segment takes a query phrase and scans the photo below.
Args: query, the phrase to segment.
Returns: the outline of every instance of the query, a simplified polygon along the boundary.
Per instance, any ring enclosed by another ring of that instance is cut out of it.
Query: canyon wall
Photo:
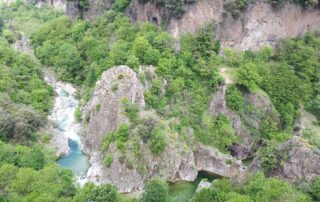
[[[216,24],[216,35],[221,41],[223,47],[229,47],[241,50],[251,49],[256,50],[264,46],[273,46],[280,40],[284,38],[301,36],[307,31],[312,31],[317,30],[320,26],[320,8],[309,9],[305,9],[300,6],[290,3],[286,3],[282,8],[278,9],[273,8],[267,3],[261,0],[251,3],[247,9],[240,14],[239,18],[235,19],[224,9],[224,0],[199,0],[194,3],[185,5],[185,13],[179,18],[172,17],[164,7],[151,3],[142,3],[138,0],[132,0],[125,13],[135,22],[149,21],[160,27],[161,25],[166,24],[169,33],[178,40],[182,34],[190,33],[194,34],[202,27],[210,22]],[[85,19],[94,19],[111,7],[113,0],[89,0],[89,8],[79,9],[79,4],[77,0],[73,1],[61,0],[36,0],[37,5],[49,5],[62,10],[68,15],[75,19],[81,16]]]

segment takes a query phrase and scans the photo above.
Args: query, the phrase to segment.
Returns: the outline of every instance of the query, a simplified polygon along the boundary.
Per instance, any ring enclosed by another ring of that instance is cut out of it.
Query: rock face
[[[50,6],[56,8],[54,9],[63,10],[61,11],[65,12],[67,11],[67,7],[68,1],[66,0],[35,0],[35,4],[39,7],[44,6]]]
[[[236,177],[243,174],[245,169],[240,162],[229,155],[222,154],[216,149],[197,144],[190,145],[186,144],[184,139],[178,134],[170,130],[167,123],[163,123],[167,144],[164,152],[160,155],[155,155],[150,152],[149,145],[136,136],[129,134],[130,144],[126,144],[126,151],[125,156],[117,147],[116,142],[112,142],[105,153],[100,151],[102,139],[117,129],[118,124],[129,121],[125,115],[121,101],[123,98],[127,98],[130,102],[135,103],[140,109],[140,118],[151,117],[154,119],[159,119],[156,113],[144,110],[144,106],[143,87],[138,78],[137,74],[127,66],[119,66],[110,69],[102,74],[101,80],[97,82],[93,96],[88,103],[83,109],[83,115],[84,125],[87,125],[83,137],[84,141],[83,149],[90,157],[91,167],[88,172],[88,180],[98,184],[103,183],[112,183],[118,188],[121,193],[138,192],[142,191],[145,181],[156,176],[160,177],[170,182],[175,182],[180,180],[191,181],[195,180],[199,171],[205,171],[216,175],[228,177]],[[110,167],[105,167],[102,162],[105,154],[112,154],[113,160]],[[131,150],[132,147],[138,148],[138,152]],[[165,121],[158,120],[160,123]],[[117,87],[115,91],[115,84]]]
[[[103,137],[108,133],[115,131],[120,123],[127,121],[127,117],[124,115],[124,111],[122,105],[122,100],[126,98],[131,102],[136,104],[141,110],[145,105],[143,88],[135,72],[127,66],[119,66],[110,69],[102,74],[101,79],[97,83],[92,98],[84,108],[84,119],[87,125],[87,130],[84,143],[85,148],[87,152],[98,151]]]
[[[319,171],[320,163],[320,159],[319,150],[318,150],[312,146],[305,142],[300,137],[294,137],[293,139],[280,146],[279,153],[286,154],[287,159],[283,165],[281,165],[274,175],[281,177],[288,180],[292,182],[307,180],[312,180],[316,177],[320,175],[320,169]]]
[[[211,187],[211,183],[205,180],[201,180],[199,184],[198,185],[197,189],[196,190],[197,193],[201,191],[203,189],[207,189]]]
[[[85,19],[94,19],[103,13],[105,10],[110,9],[113,2],[113,0],[89,0],[89,6],[86,8],[81,9],[79,5],[79,0],[35,0],[35,4],[39,7],[44,6],[50,6],[55,8],[56,9],[61,10],[75,20],[80,16]]]
[[[149,21],[159,26],[163,25],[162,20],[168,18],[168,30],[177,40],[182,34],[189,33],[195,33],[207,23],[214,23],[216,26],[216,31],[217,37],[221,40],[223,47],[232,47],[241,50],[251,49],[256,50],[264,46],[269,45],[273,46],[280,40],[284,38],[300,36],[307,31],[312,31],[318,29],[320,25],[320,9],[304,9],[300,6],[295,5],[291,3],[287,3],[280,9],[274,9],[269,4],[262,0],[252,2],[246,10],[241,13],[239,19],[235,19],[224,10],[224,0],[198,0],[192,4],[186,4],[185,8],[186,12],[178,19],[170,16],[166,9],[153,3],[149,2],[145,4],[138,0],[132,0],[125,13],[135,21]],[[80,16],[86,19],[93,19],[100,15],[106,10],[111,8],[113,0],[89,0],[89,4],[88,8],[80,9],[78,0],[73,1],[59,0],[35,0],[39,6],[44,5],[49,5],[62,10],[74,19]]]
[[[269,98],[266,94],[260,93],[254,93],[244,92],[244,105],[252,107],[252,110],[243,110],[243,112],[236,112],[228,109],[226,101],[226,97],[227,85],[225,84],[218,87],[217,91],[213,94],[213,98],[211,102],[209,107],[209,111],[215,116],[222,114],[226,115],[229,118],[236,133],[241,139],[241,143],[232,146],[233,155],[238,158],[243,159],[247,158],[251,151],[253,144],[252,133],[259,130],[260,125],[262,121],[269,117],[272,117],[277,120],[278,116],[273,109],[273,106]]]
[[[272,175],[287,180],[292,183],[297,182],[309,181],[312,180],[318,176],[320,176],[320,172],[319,168],[320,164],[320,154],[318,149],[308,143],[300,137],[294,136],[292,139],[280,145],[277,149],[277,153],[278,159],[282,159],[282,161],[278,163],[277,168],[270,173]],[[254,160],[249,169],[250,172],[257,172],[260,168],[260,159],[258,155]]]
[[[251,5],[243,15],[240,20],[235,20],[230,16],[227,18],[223,18],[217,29],[217,36],[222,42],[222,46],[233,47],[240,50],[250,49],[255,50],[267,45],[274,46],[279,40],[290,37],[295,37],[303,35],[306,31],[313,31],[318,29],[320,25],[320,11],[318,8],[312,9],[304,9],[301,7],[293,4],[287,3],[282,9],[278,10],[273,9],[270,4],[260,1]]]
[[[22,52],[30,53],[32,51],[31,42],[29,38],[27,36],[23,35],[22,35],[20,40],[17,40],[13,45],[13,47],[17,50],[18,50]]]
[[[255,50],[267,45],[274,45],[281,39],[289,37],[297,37],[309,30],[316,30],[320,25],[320,9],[303,9],[302,7],[289,3],[285,4],[283,8],[278,10],[274,9],[267,3],[261,0],[253,2],[247,10],[242,13],[239,19],[234,19],[231,15],[227,15],[223,7],[224,0],[199,0],[195,3],[187,6],[185,14],[180,19],[171,18],[168,24],[168,30],[177,40],[182,34],[189,33],[195,33],[203,26],[208,23],[212,23],[216,24],[216,31],[217,37],[221,40],[223,47],[232,47],[241,50],[251,49]],[[130,6],[131,13],[132,18],[141,21],[148,20],[160,24],[161,19],[167,15],[164,11],[158,9],[154,6],[148,4],[142,5],[136,0]]]

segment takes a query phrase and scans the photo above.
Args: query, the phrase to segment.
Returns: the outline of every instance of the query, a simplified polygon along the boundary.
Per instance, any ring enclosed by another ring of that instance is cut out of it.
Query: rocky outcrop
[[[226,98],[227,84],[222,84],[224,85],[219,86],[217,90],[213,95],[213,98],[210,104],[209,109],[213,116],[217,116],[222,114],[227,116],[231,122],[234,129],[236,133],[240,138],[240,143],[232,146],[232,151],[234,156],[238,158],[243,159],[247,158],[250,154],[251,150],[253,146],[253,139],[252,137],[253,133],[258,132],[261,124],[266,118],[271,118],[275,121],[279,121],[279,118],[268,96],[262,92],[254,93],[244,92],[244,106],[251,107],[251,111],[247,109],[240,112],[236,112],[231,110],[227,107]]]
[[[209,147],[208,147],[201,145],[197,145],[195,150],[194,152],[195,164],[198,171],[203,171],[216,175],[224,177],[231,177],[235,178],[238,177],[242,177],[239,175],[243,175],[245,170],[246,170],[246,167],[242,166],[240,161],[233,158],[229,155],[223,154],[216,149]]]
[[[236,177],[242,175],[245,169],[241,164],[241,162],[229,155],[220,153],[217,149],[194,143],[191,145],[186,143],[184,139],[178,134],[170,129],[167,122],[159,119],[158,115],[151,111],[145,111],[144,106],[143,87],[139,80],[137,75],[133,70],[126,66],[119,66],[110,69],[102,74],[101,80],[97,82],[93,96],[88,103],[83,109],[83,120],[86,127],[83,137],[84,143],[84,150],[90,157],[91,167],[88,172],[88,180],[98,184],[105,183],[114,184],[120,191],[125,193],[142,191],[145,181],[155,177],[160,177],[170,182],[175,182],[180,180],[191,181],[195,180],[199,171],[205,171],[219,176],[232,177]],[[125,152],[119,150],[116,142],[112,142],[104,153],[100,150],[103,137],[107,137],[111,132],[115,131],[120,123],[127,122],[128,120],[124,113],[121,100],[126,97],[131,103],[135,103],[140,109],[139,118],[152,117],[162,124],[164,131],[167,144],[162,154],[158,155],[152,154],[149,148],[149,144],[142,141],[139,137],[134,135],[134,130],[129,135],[129,143],[126,143]],[[102,162],[105,154],[112,154],[113,159],[110,167],[104,166]],[[188,140],[194,140],[191,136]],[[149,66],[147,69],[152,70]],[[188,135],[192,136],[192,132]]]
[[[138,0],[132,0],[130,4],[126,11],[126,15],[131,17],[132,20],[141,22],[148,21],[158,26],[161,26],[161,21],[164,17],[168,15],[166,11],[163,7],[157,6],[153,3],[149,2],[145,4]]]
[[[270,171],[270,175],[278,177],[287,180],[292,183],[297,182],[301,182],[308,181],[312,180],[318,176],[320,176],[320,172],[319,168],[320,164],[320,154],[319,149],[309,144],[305,140],[300,137],[294,136],[292,139],[278,146],[276,151],[278,162],[276,169],[271,172]],[[255,172],[261,169],[260,162],[260,158],[258,155],[254,160],[250,166],[249,171],[251,172]]]
[[[35,0],[35,2],[36,6],[40,7],[45,6],[49,6],[62,11],[65,12],[67,11],[67,8],[68,0]]]
[[[29,38],[27,36],[23,35],[22,35],[20,39],[14,42],[16,43],[13,44],[13,48],[22,52],[30,53],[32,51],[31,42]]]
[[[201,191],[202,189],[206,189],[210,188],[212,184],[206,180],[204,179],[202,180],[201,180],[197,187],[196,192],[197,193]]]
[[[298,137],[294,137],[294,138],[283,144],[279,148],[279,154],[285,155],[286,160],[284,162],[280,163],[278,168],[274,175],[285,179],[292,182],[307,180],[313,180],[315,177],[320,176],[320,169],[319,171],[320,163],[320,159],[319,150],[302,139]]]
[[[97,83],[92,97],[83,110],[85,124],[87,125],[86,134],[84,144],[84,148],[86,152],[98,151],[100,148],[100,143],[105,135],[116,130],[119,124],[127,121],[122,104],[122,100],[126,98],[131,102],[136,104],[141,110],[145,105],[143,88],[135,72],[127,66],[119,66],[110,69],[102,74],[101,78]]]
[[[251,149],[253,145],[253,140],[250,134],[250,132],[248,128],[242,124],[241,119],[241,118],[237,113],[232,111],[228,109],[226,101],[226,97],[227,85],[223,85],[219,87],[218,86],[217,92],[213,94],[213,98],[211,102],[209,107],[209,111],[215,116],[222,114],[226,115],[232,123],[232,125],[237,135],[240,136],[242,142],[240,144],[234,145],[232,149],[235,156],[241,159],[243,159],[247,158],[250,153]]]
[[[113,0],[90,0],[88,1],[89,3],[87,7],[83,8],[82,9],[79,3],[79,0],[35,0],[35,4],[39,7],[44,6],[49,6],[62,11],[68,15],[73,19],[75,20],[79,17],[81,17],[85,19],[89,19],[89,20],[97,18],[99,16],[108,9],[110,9],[113,2]]]

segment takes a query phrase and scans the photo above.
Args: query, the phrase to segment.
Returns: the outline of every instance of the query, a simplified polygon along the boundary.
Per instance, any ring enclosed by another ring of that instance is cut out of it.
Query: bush
[[[122,99],[122,104],[123,104],[126,115],[127,115],[131,122],[135,122],[138,117],[138,114],[139,110],[136,104],[129,102],[129,100],[128,99],[124,99],[123,101]]]
[[[169,202],[169,195],[168,186],[166,182],[160,179],[155,179],[148,181],[145,185],[144,190],[141,201],[144,202]]]
[[[122,142],[126,142],[128,140],[129,134],[129,126],[126,124],[121,124],[118,129],[115,133],[116,140]]]
[[[311,184],[311,188],[310,193],[312,197],[313,197],[315,201],[319,201],[320,199],[320,177],[316,177],[312,182]]]
[[[205,202],[220,201],[218,197],[218,192],[214,189],[202,189],[197,193],[196,193],[190,201],[191,202]]]
[[[256,65],[252,63],[249,63],[242,67],[237,71],[237,83],[242,86],[243,86],[249,90],[251,92],[257,89],[258,85],[262,82],[262,78],[260,76],[256,71]]]
[[[247,8],[249,4],[249,0],[231,0],[227,2],[224,6],[224,7],[227,11],[231,13],[234,18],[238,18],[240,16],[241,12]]]
[[[260,164],[263,171],[267,173],[271,173],[278,165],[278,160],[276,147],[274,144],[270,143],[267,143],[269,144],[264,147],[260,148],[259,152],[258,153],[260,157]]]
[[[11,31],[6,29],[2,31],[2,36],[10,43],[14,43],[16,39],[14,33]]]
[[[115,187],[109,184],[104,184],[106,185],[101,185],[94,188],[93,189],[91,193],[89,195],[89,201],[102,202],[118,202],[119,198],[118,197],[118,193]]]
[[[81,107],[77,107],[75,111],[75,118],[77,122],[81,122],[81,118],[82,114],[80,108]]]
[[[152,153],[157,155],[161,154],[164,150],[166,146],[167,143],[166,143],[164,131],[159,128],[153,130],[151,136],[150,149]]]
[[[112,8],[113,10],[123,12],[130,3],[130,1],[128,0],[117,0],[112,4]]]
[[[198,129],[196,130],[197,138],[202,142],[207,145],[215,146],[216,147],[221,151],[225,153],[228,153],[230,146],[238,141],[238,138],[235,133],[231,125],[230,126],[230,121],[224,115],[218,116],[220,117],[213,118],[212,115],[208,114],[205,113],[202,118],[202,122]]]
[[[149,48],[145,54],[144,59],[144,63],[150,65],[150,64],[153,65],[157,65],[157,64],[159,60],[161,55],[159,51],[155,49]]]
[[[153,130],[159,125],[158,121],[156,120],[152,117],[147,117],[142,120],[142,125],[138,125],[137,128],[138,134],[143,141],[145,143],[149,141],[151,139]]]
[[[242,111],[242,110],[244,106],[244,99],[242,93],[234,86],[229,86],[226,93],[226,100],[228,108],[229,108],[235,111]]]
[[[103,163],[104,161],[104,165],[107,167],[110,167],[112,165],[113,161],[113,155],[111,154],[107,154],[104,158]]]

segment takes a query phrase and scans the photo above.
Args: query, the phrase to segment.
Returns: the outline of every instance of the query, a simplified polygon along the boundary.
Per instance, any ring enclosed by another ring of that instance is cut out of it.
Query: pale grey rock
[[[223,154],[216,149],[206,146],[201,145],[197,145],[195,151],[194,150],[195,163],[197,170],[202,171],[203,171],[216,175],[226,177],[231,177],[235,178],[237,177],[241,177],[246,169],[243,165],[242,167],[242,162],[236,159],[229,155]]]
[[[22,52],[31,53],[32,51],[31,42],[29,38],[30,37],[28,37],[24,35],[23,36],[22,34],[21,39],[17,40],[13,45],[13,47],[17,50],[21,51]]]
[[[67,10],[67,8],[68,0],[35,0],[35,3],[37,7],[49,6],[61,11],[66,12]]]
[[[202,179],[198,185],[196,191],[197,194],[199,192],[203,189],[207,189],[211,187],[212,183],[211,183],[204,179]]]
[[[122,104],[122,99],[128,99],[129,102],[134,103],[141,109],[145,106],[143,87],[140,82],[135,72],[127,66],[119,66],[110,69],[102,74],[101,78],[97,83],[92,97],[83,109],[83,116],[84,124],[87,125],[86,131],[86,135],[84,138],[84,148],[86,152],[91,153],[100,149],[100,144],[104,136],[111,132],[115,131],[120,123],[127,121]]]
[[[280,145],[278,154],[285,155],[285,160],[283,163],[279,164],[279,168],[275,171],[274,175],[285,179],[291,182],[295,182],[307,180],[312,180],[318,176],[320,176],[320,154],[319,149],[307,143],[306,141],[299,137],[294,137],[284,144]]]

